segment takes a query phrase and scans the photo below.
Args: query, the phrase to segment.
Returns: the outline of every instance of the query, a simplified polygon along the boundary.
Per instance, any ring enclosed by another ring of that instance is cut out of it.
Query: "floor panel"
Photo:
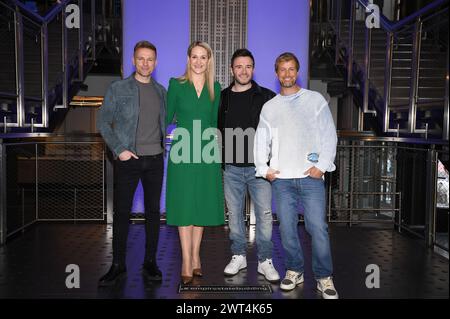
[[[179,292],[180,276],[180,251],[177,228],[161,225],[158,263],[163,273],[163,282],[158,284],[144,282],[140,271],[144,253],[144,228],[142,224],[130,224],[127,261],[127,277],[115,287],[98,289],[97,281],[109,268],[112,257],[112,229],[110,225],[90,224],[37,224],[0,248],[0,298],[90,298],[185,299],[319,299],[311,268],[310,239],[300,224],[299,231],[305,254],[305,283],[290,292],[282,292],[278,285],[269,283],[258,273],[254,229],[250,228],[248,238],[247,268],[234,277],[223,277],[223,269],[231,257],[227,226],[205,228],[201,254],[204,277],[194,279],[193,286],[229,286],[244,285],[258,287],[269,284],[272,292],[259,291],[222,293],[194,292]],[[399,234],[393,230],[373,227],[329,225],[334,267],[334,282],[341,298],[449,298],[448,260],[425,248],[421,241]],[[273,239],[274,245],[273,263],[282,276],[284,275],[283,254],[278,226],[274,225]],[[66,272],[66,265],[76,264],[80,270],[80,288],[67,289],[65,282],[70,273]],[[373,271],[366,272],[367,265],[378,265],[380,272],[380,288],[366,288],[366,279]]]

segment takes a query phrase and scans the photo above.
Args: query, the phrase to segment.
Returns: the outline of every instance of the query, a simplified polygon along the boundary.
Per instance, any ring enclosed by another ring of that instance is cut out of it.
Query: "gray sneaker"
[[[287,270],[285,277],[282,281],[280,285],[280,288],[285,291],[289,291],[292,290],[298,285],[304,282],[304,280],[303,273],[295,272],[296,271]]]
[[[325,299],[339,299],[338,294],[334,286],[334,284],[331,276],[329,277],[322,278],[317,280],[317,289],[322,293],[322,297]]]

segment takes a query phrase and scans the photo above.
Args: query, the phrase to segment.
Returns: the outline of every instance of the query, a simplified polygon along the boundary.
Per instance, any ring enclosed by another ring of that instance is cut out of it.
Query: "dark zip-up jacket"
[[[256,82],[252,80],[252,86],[250,90],[252,90],[251,101],[251,126],[256,130],[259,122],[259,118],[263,105],[268,101],[277,95],[272,91],[266,88],[259,86]],[[218,129],[220,130],[222,137],[221,145],[222,149],[222,167],[225,163],[225,141],[223,140],[225,137],[225,133],[226,117],[228,112],[230,100],[230,95],[231,89],[234,84],[233,82],[228,88],[222,90],[219,108],[218,119]]]

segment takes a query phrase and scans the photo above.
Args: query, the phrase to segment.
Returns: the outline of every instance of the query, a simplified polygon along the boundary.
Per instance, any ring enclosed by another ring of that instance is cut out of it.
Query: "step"
[[[421,59],[432,59],[441,61],[445,62],[446,57],[446,53],[442,52],[430,51],[426,51],[422,50],[420,55]],[[394,51],[393,54],[393,59],[399,58],[400,59],[412,59],[412,52],[407,50],[402,50],[400,51]]]
[[[5,65],[1,64],[0,63],[0,68],[2,71],[0,73],[8,74],[13,75],[15,74],[15,69],[14,64]]]
[[[25,92],[25,96],[31,96],[35,97],[40,98],[41,92],[41,88],[39,87],[29,88],[31,87],[25,87],[24,92]]]
[[[410,87],[399,87],[393,86],[391,89],[391,99],[394,99],[400,97],[408,97],[409,99],[410,93]]]
[[[442,108],[444,107],[445,99],[444,97],[434,98],[424,97],[422,98],[418,98],[417,103],[418,107],[423,108],[432,108],[430,107],[438,108]]]
[[[24,64],[23,62],[25,72],[27,69],[36,70],[41,70],[41,62],[39,61],[33,61],[25,60]]]
[[[11,50],[14,50],[15,44],[14,38],[9,40],[3,38],[3,44],[4,45],[0,46],[0,52],[6,51],[7,52],[11,52]]]
[[[409,111],[409,100],[404,100],[392,99],[391,98],[389,107],[391,111],[398,112]],[[407,113],[406,116],[408,116]]]
[[[394,39],[393,43],[394,47],[403,48],[401,49],[411,48],[413,42],[413,38],[406,38],[404,39]],[[372,36],[372,47],[374,46],[378,47],[377,45],[381,44],[386,45],[388,40],[386,36],[382,37],[381,36],[375,37]],[[354,45],[365,45],[365,35],[360,35],[356,34],[353,39],[354,39]],[[436,49],[434,42],[425,42],[421,41],[421,48],[425,48],[427,49],[432,48]],[[349,42],[349,36],[346,34],[340,36],[341,41]]]
[[[441,80],[445,80],[446,73],[445,69],[437,67],[438,68],[432,67],[420,67],[419,72],[420,79],[430,79],[438,81]],[[394,66],[391,73],[391,76],[393,80],[400,78],[403,79],[410,79],[412,75],[411,67],[402,67]],[[384,64],[380,64],[375,67],[372,64],[370,71],[370,79],[384,79],[385,75],[385,68]],[[361,68],[364,66],[360,64]]]
[[[24,78],[24,83],[32,85],[35,83],[40,86],[41,84],[41,74],[26,74]]]
[[[371,56],[371,60],[380,60],[385,61],[386,55],[386,53],[385,52],[377,53],[373,53],[372,51]],[[353,56],[355,60],[364,61],[365,57],[365,52],[354,52]]]
[[[445,78],[425,77],[419,79],[419,86],[422,87],[441,87],[446,84],[445,83]],[[410,77],[397,77],[391,79],[391,85],[394,86],[402,87],[407,87],[411,86],[411,81]],[[383,87],[384,85],[384,77],[378,77],[376,78],[372,77],[371,80],[377,87]]]
[[[419,99],[417,104],[416,106],[417,110],[421,111],[428,110],[437,110],[442,109],[443,111],[444,104],[444,100],[442,99]],[[405,111],[409,112],[409,100],[404,99],[400,99],[396,98],[398,99],[391,99],[389,108],[394,111]]]
[[[419,65],[422,68],[437,68],[435,69],[441,68],[445,69],[445,66],[441,65],[434,59],[421,59]],[[412,65],[412,63],[411,59],[393,59],[392,64],[393,68],[402,68],[409,67],[409,69]],[[380,65],[384,66],[384,60],[380,61],[377,60],[373,62],[378,63],[375,65]]]
[[[371,48],[372,49],[384,50],[387,46],[387,44],[385,40],[383,40],[379,39],[375,41],[372,39]],[[361,51],[365,49],[365,38],[355,38],[354,40],[353,47],[356,48]],[[349,42],[348,38],[341,38],[341,42],[346,44],[346,46],[349,46]]]
[[[49,54],[48,57],[48,63],[51,64],[55,65],[56,64],[62,64],[62,58],[61,54]]]
[[[0,91],[4,92],[8,92],[12,94],[15,93],[15,83],[10,83],[3,81],[1,81],[0,84]]]
[[[438,99],[444,98],[445,94],[445,87],[419,87],[418,90],[418,97],[421,98],[427,99],[431,99],[440,98]]]
[[[428,53],[432,56],[427,56],[429,58],[442,55],[445,59],[446,53],[438,50],[434,45],[431,44],[421,45],[421,54],[426,54]],[[398,52],[403,54],[408,53],[410,54],[412,50],[412,43],[406,43],[394,45],[394,50],[393,52],[394,58]],[[377,53],[386,54],[387,42],[378,42],[372,44],[371,51]],[[354,41],[354,51],[361,52],[365,52],[365,41]],[[345,47],[349,47],[348,38],[346,38],[341,40]]]
[[[397,50],[411,50],[413,46],[412,40],[411,42],[405,42],[401,43],[397,42],[394,42],[394,51]],[[434,45],[430,43],[422,43],[421,46],[422,51],[423,49],[427,50],[434,49],[434,50],[436,49]]]
[[[385,43],[387,40],[387,36],[384,34],[376,34],[372,33],[371,38],[371,39],[373,42],[377,42],[381,41]],[[366,34],[363,32],[357,32],[356,34],[355,32],[353,39],[357,40],[355,41],[360,41],[365,42]],[[349,37],[349,35],[346,31],[345,33],[341,33],[341,39],[348,41]]]
[[[14,69],[3,69],[2,73],[1,71],[0,74],[0,79],[8,80],[9,79],[14,79],[16,74]]]
[[[419,87],[418,90],[418,96],[419,98],[428,99],[442,99],[445,94],[445,88],[443,87]],[[411,89],[409,86],[405,87],[392,86],[391,91],[391,98],[402,97],[409,97],[411,93]]]

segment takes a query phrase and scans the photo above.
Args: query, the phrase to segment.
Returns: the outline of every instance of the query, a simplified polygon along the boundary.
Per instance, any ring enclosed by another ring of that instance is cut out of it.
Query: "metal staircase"
[[[428,139],[448,140],[449,129],[448,74],[448,0],[437,0],[426,6],[417,12],[399,21],[390,21],[383,15],[379,14],[379,27],[373,26],[367,27],[366,20],[373,9],[367,0],[352,0],[350,6],[344,7],[344,3],[351,0],[333,0],[327,2],[329,29],[335,40],[336,50],[335,63],[345,66],[347,86],[352,88],[360,94],[361,117],[361,130],[363,130],[364,116],[375,116],[385,135],[423,138]]]
[[[17,132],[49,131],[68,107],[72,96],[77,92],[100,52],[113,41],[118,39],[111,39],[111,24],[105,16],[105,1],[91,0],[65,0],[57,2],[43,17],[32,10],[21,1],[15,0],[0,0],[0,129],[2,133]],[[73,24],[79,18],[79,26]]]

